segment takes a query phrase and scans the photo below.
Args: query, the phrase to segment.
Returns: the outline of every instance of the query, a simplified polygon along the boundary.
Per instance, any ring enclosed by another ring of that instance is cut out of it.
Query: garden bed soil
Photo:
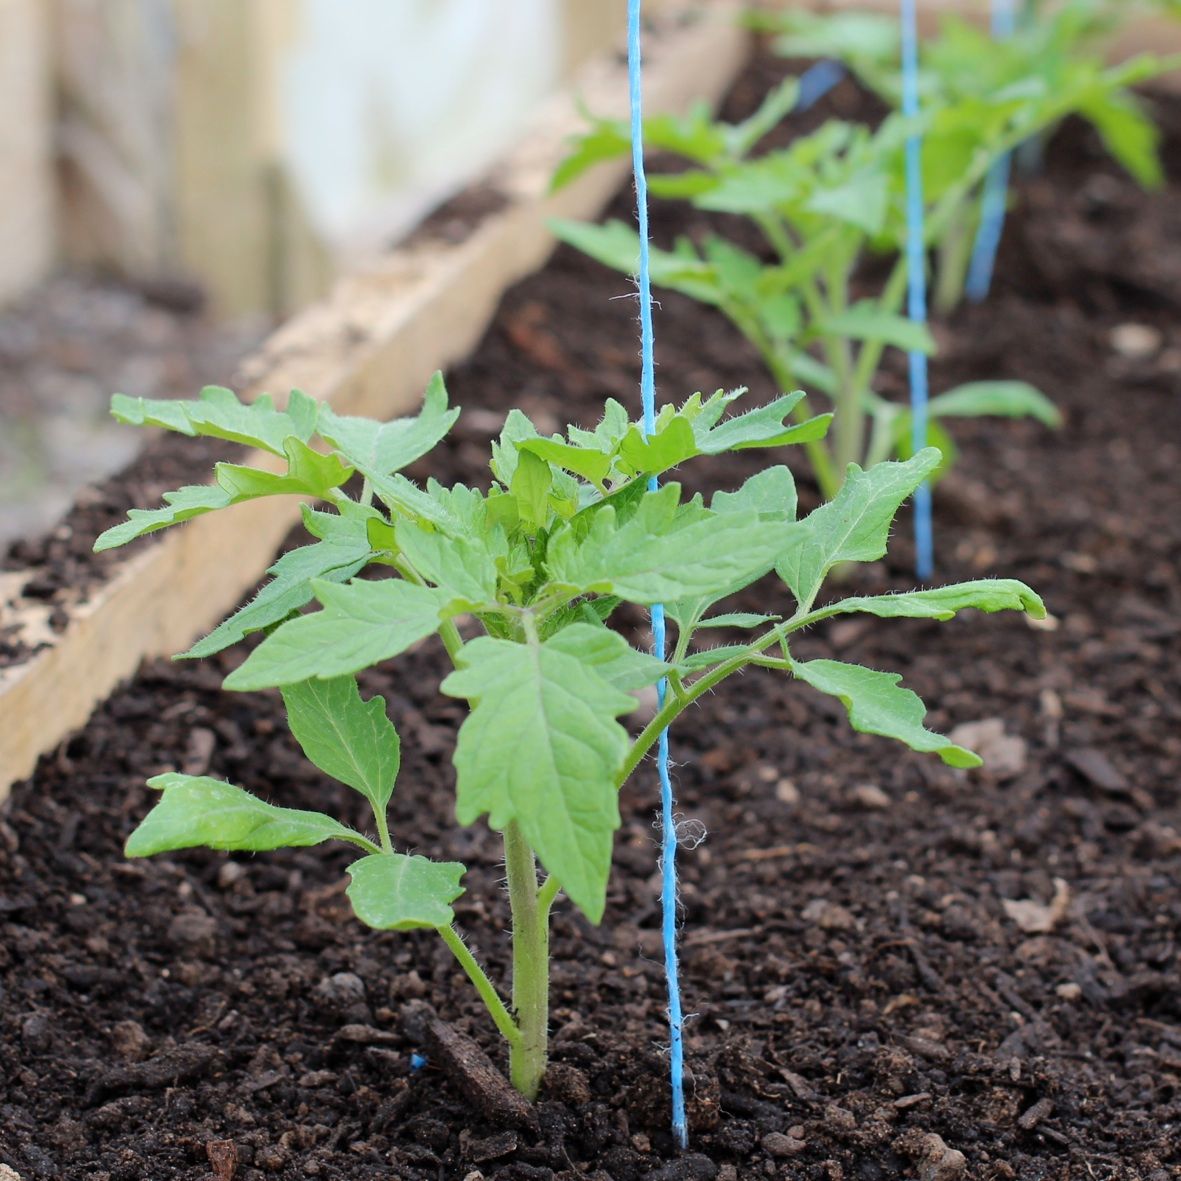
[[[680,859],[692,1147],[678,1159],[668,1132],[652,777],[626,790],[607,915],[596,930],[560,904],[554,924],[553,1071],[531,1120],[484,1117],[438,1057],[413,1071],[411,1053],[425,1048],[421,1001],[501,1057],[472,991],[435,935],[372,935],[353,921],[341,886],[346,855],[326,848],[248,858],[196,852],[138,863],[122,860],[121,843],[151,802],[143,779],[168,767],[227,777],[285,805],[328,808],[359,823],[365,802],[310,770],[287,735],[276,696],[222,694],[219,680],[242,653],[199,664],[151,663],[15,791],[0,830],[0,1160],[23,1179],[305,1178],[528,1181],[791,1178],[825,1181],[1074,1181],[1077,1177],[1160,1181],[1181,1176],[1181,800],[1181,508],[1176,475],[1181,454],[1181,104],[1161,102],[1171,179],[1168,193],[1145,196],[1108,164],[1090,137],[1071,128],[1054,145],[1007,232],[994,298],[942,328],[935,388],[983,375],[1029,379],[1053,396],[1067,417],[1058,433],[1025,423],[957,423],[962,464],[935,498],[940,577],[1020,576],[1044,593],[1053,620],[1036,629],[1017,617],[970,617],[946,625],[850,619],[820,627],[797,647],[899,671],[931,703],[933,726],[973,725],[990,767],[968,776],[850,731],[838,705],[760,671],[723,685],[673,735],[677,790],[687,834],[709,833]],[[593,420],[605,395],[635,401],[637,345],[627,282],[563,250],[547,270],[510,293],[476,357],[448,377],[454,400],[470,408],[431,465],[440,478],[483,479],[489,437],[507,408],[520,404],[545,428]],[[507,908],[495,838],[454,826],[449,756],[461,705],[436,693],[445,659],[429,645],[363,682],[386,695],[404,742],[391,826],[400,845],[470,865],[457,919],[496,978],[507,979]],[[663,294],[656,327],[662,396],[749,382],[758,401],[772,394],[749,348],[710,312]],[[856,586],[910,587],[908,530],[900,527],[890,558],[856,575]],[[748,453],[704,468],[708,480],[732,487],[756,466]],[[731,99],[737,115],[766,81],[766,66]],[[681,214],[657,205],[655,225],[688,229]],[[903,390],[897,358],[887,384]]]

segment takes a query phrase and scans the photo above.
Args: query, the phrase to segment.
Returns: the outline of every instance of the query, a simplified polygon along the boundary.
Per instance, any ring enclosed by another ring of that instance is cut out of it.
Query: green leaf
[[[351,880],[346,892],[360,922],[379,930],[439,929],[450,926],[455,918],[450,904],[464,892],[459,880],[467,870],[463,864],[455,862],[435,862],[424,857],[382,852],[358,859],[346,868]]]
[[[437,631],[446,596],[437,589],[418,586],[399,579],[387,579],[379,581],[356,580],[342,587],[319,579],[312,583],[313,592],[324,610],[296,617],[279,626],[223,683],[227,689],[250,690],[287,685],[313,678],[329,678],[354,673],[395,656]]]
[[[169,772],[148,780],[148,786],[162,790],[162,797],[126,841],[125,854],[129,857],[142,857],[185,848],[204,847],[222,850],[266,851],[284,847],[312,846],[333,838],[364,844],[361,836],[322,813],[278,807],[265,802],[238,787],[216,779]]]
[[[550,514],[549,496],[553,483],[553,474],[548,462],[524,448],[519,451],[517,465],[509,489],[517,504],[519,518],[530,533],[535,533],[547,525]]]
[[[278,455],[284,455],[284,445],[291,436],[305,443],[315,431],[318,406],[315,400],[297,390],[292,390],[286,411],[277,411],[269,395],[263,394],[247,404],[243,402],[228,388],[210,386],[202,390],[197,401],[156,400],[116,395],[112,398],[111,413],[118,421],[129,424],[158,426],[192,436],[207,436],[258,447]]]
[[[711,501],[712,510],[719,513],[744,512],[756,512],[763,521],[792,523],[796,518],[797,502],[797,492],[794,478],[790,470],[781,464],[760,471],[747,479],[736,492],[716,492]]]
[[[321,454],[297,438],[291,437],[284,442],[284,451],[288,460],[288,472],[277,473],[247,466],[224,463],[215,464],[215,481],[230,495],[233,503],[267,496],[285,494],[300,494],[323,498],[332,490],[344,484],[353,473],[353,468],[341,462],[338,456]]]
[[[164,506],[154,510],[129,509],[127,520],[104,531],[95,541],[93,549],[96,553],[119,547],[142,536],[210,512],[228,507],[235,502],[226,491],[217,485],[191,485],[163,494]]]
[[[470,700],[473,710],[460,729],[454,760],[458,776],[457,818],[461,824],[470,824],[487,811],[490,827],[500,831],[515,820],[544,865],[592,922],[602,919],[614,831],[619,825],[616,779],[628,751],[628,734],[614,718],[631,711],[636,703],[578,657],[563,650],[559,638],[524,644],[482,637],[469,642],[459,653],[459,668],[442,683],[442,692]]]
[[[434,485],[426,492],[401,474],[371,478],[371,485],[375,494],[389,509],[393,516],[404,517],[427,523],[451,537],[463,534],[464,524],[451,508],[450,499],[442,494],[446,491]]]
[[[967,768],[981,765],[982,761],[975,753],[951,743],[946,737],[926,729],[922,723],[927,711],[920,698],[910,690],[900,687],[901,676],[830,660],[815,660],[794,664],[792,673],[821,692],[839,698],[848,712],[850,723],[859,732],[893,738],[920,752],[938,753],[945,763],[955,767]]]
[[[596,164],[626,154],[630,147],[630,138],[616,121],[603,120],[595,123],[592,129],[574,139],[574,148],[560,163],[551,180],[550,193],[557,192]]]
[[[1019,418],[1030,417],[1050,427],[1059,427],[1062,422],[1062,415],[1051,400],[1030,384],[1019,381],[982,381],[963,384],[934,397],[929,402],[928,413],[932,418],[990,416]]]
[[[833,415],[825,414],[813,417],[801,423],[788,425],[787,418],[805,396],[801,390],[782,396],[761,407],[723,420],[717,424],[697,431],[701,453],[712,455],[734,450],[771,447],[811,441],[825,436]]]
[[[395,538],[399,548],[419,575],[441,589],[453,603],[449,606],[471,610],[495,601],[497,585],[496,558],[507,552],[502,533],[498,530],[482,533],[473,537],[452,537],[402,518],[395,526]]]
[[[843,313],[828,316],[812,325],[810,330],[815,336],[878,342],[906,351],[915,351],[930,355],[936,350],[934,340],[926,325],[913,322],[906,317],[890,313],[880,308],[876,300],[860,300]]]
[[[770,623],[779,621],[782,617],[777,615],[738,612],[721,614],[703,619],[697,624],[698,628],[730,628],[751,629]]]
[[[597,485],[602,485],[611,469],[612,461],[611,456],[596,448],[569,444],[555,439],[536,438],[523,442],[518,449],[518,455],[529,454],[579,475]]]
[[[221,463],[215,465],[216,483],[211,485],[191,485],[163,494],[164,506],[153,510],[129,509],[127,520],[105,531],[94,543],[94,553],[116,548],[142,536],[207,513],[263,496],[289,494],[323,497],[332,489],[344,483],[352,473],[352,469],[342,465],[338,459],[315,452],[296,437],[290,435],[283,444],[289,463],[289,473],[281,474],[244,466]]]
[[[612,220],[600,225],[555,219],[546,224],[558,239],[581,251],[602,264],[629,276],[636,274],[639,260],[639,240],[635,229],[621,221]],[[720,298],[719,281],[713,266],[697,257],[687,242],[685,248],[670,252],[653,248],[650,253],[650,274],[653,285],[678,291],[702,302],[716,306]]]
[[[585,592],[609,593],[643,605],[714,593],[755,580],[770,568],[782,547],[782,540],[752,513],[713,513],[695,504],[679,505],[680,487],[670,483],[659,491],[644,495],[633,517],[619,525],[614,508],[606,505],[596,513],[589,533],[582,539],[569,527],[552,534],[546,559],[549,576],[555,582]]]
[[[897,19],[889,15],[859,12],[844,12],[817,14],[794,11],[773,13],[770,20],[784,32],[775,42],[775,51],[783,56],[799,58],[833,57],[846,61],[871,61],[888,67],[897,63],[899,45],[899,27]]]
[[[828,572],[841,561],[875,561],[884,555],[891,523],[901,505],[939,464],[940,452],[928,447],[904,463],[882,462],[865,471],[850,463],[844,484],[832,500],[822,505],[792,529],[775,568],[805,611],[810,607]]]
[[[973,580],[948,586],[894,594],[851,597],[823,607],[815,615],[819,617],[849,613],[866,613],[882,618],[904,617],[949,620],[960,610],[974,609],[989,613],[1010,610],[1022,611],[1037,619],[1045,619],[1046,613],[1042,599],[1021,581],[1009,579]]]
[[[256,596],[176,659],[202,658],[216,653],[238,642],[250,633],[267,628],[285,619],[312,599],[312,582],[317,579],[340,583],[350,578],[366,564],[372,552],[364,537],[350,541],[323,541],[285,553],[269,570],[273,577]]]
[[[680,672],[689,673],[714,667],[740,654],[750,652],[750,645],[721,645],[692,653],[683,660],[679,666]]]
[[[810,212],[848,223],[871,237],[877,237],[884,229],[889,208],[889,179],[885,174],[863,173],[852,177],[847,183],[815,191],[805,205]]]
[[[423,408],[418,415],[382,423],[368,418],[337,415],[327,404],[320,408],[318,430],[322,437],[338,449],[357,469],[370,476],[388,476],[429,452],[449,431],[459,415],[459,409],[448,409],[448,396],[442,374],[436,371],[425,392]]]
[[[619,452],[620,458],[632,474],[658,475],[701,453],[692,424],[684,416],[676,415],[658,427],[654,434],[646,437],[640,425],[633,425],[620,443]]]
[[[290,729],[307,758],[329,776],[361,793],[370,801],[376,813],[383,812],[391,796],[400,766],[400,739],[386,712],[386,701],[379,695],[363,701],[355,677],[343,676],[326,679],[312,679],[284,686],[282,692]]]
[[[656,683],[671,670],[671,666],[648,653],[635,649],[619,634],[601,625],[575,622],[554,634],[546,643],[549,649],[566,653],[580,661],[617,689],[625,691],[634,691]]]

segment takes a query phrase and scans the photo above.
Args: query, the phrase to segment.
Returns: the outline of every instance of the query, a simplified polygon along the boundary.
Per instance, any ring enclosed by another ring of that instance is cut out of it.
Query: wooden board
[[[504,193],[508,203],[456,247],[431,243],[394,252],[338,285],[331,297],[300,315],[273,336],[245,368],[251,389],[284,392],[295,385],[347,412],[387,418],[413,410],[431,373],[467,355],[483,333],[506,287],[542,264],[554,246],[545,224],[552,217],[592,217],[614,195],[625,174],[625,164],[595,169],[554,197],[547,193],[550,175],[564,154],[568,137],[586,125],[577,102],[602,115],[626,113],[626,73],[617,57],[597,62],[579,75],[573,90],[547,105],[524,141],[488,178]],[[260,578],[298,514],[293,500],[273,499],[249,503],[168,531],[159,542],[117,567],[108,580],[71,614],[64,631],[40,630],[47,644],[24,663],[0,672],[0,799],[13,782],[31,773],[38,757],[86,722],[93,708],[146,658],[180,651],[224,616]],[[738,3],[710,4],[707,14],[686,20],[684,6],[671,12],[647,41],[645,99],[649,110],[681,109],[696,97],[717,100],[746,58],[749,36],[735,24]],[[0,604],[0,624],[15,621],[38,628],[37,606],[17,600]],[[20,574],[5,577],[11,591],[19,585]]]
[[[53,129],[50,110],[50,84],[45,5],[39,0],[0,0],[0,174],[4,185],[0,203],[0,303],[16,295],[49,271],[54,255],[54,216]]]

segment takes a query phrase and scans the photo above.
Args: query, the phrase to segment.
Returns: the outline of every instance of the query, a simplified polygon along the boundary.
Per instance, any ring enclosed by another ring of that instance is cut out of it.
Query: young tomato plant
[[[740,124],[715,123],[701,106],[682,118],[658,116],[645,121],[645,143],[689,162],[683,171],[650,176],[649,188],[657,196],[687,200],[699,209],[747,218],[764,247],[755,254],[719,232],[706,234],[699,243],[681,238],[672,250],[652,250],[652,281],[720,309],[757,349],[780,390],[804,385],[830,398],[836,413],[832,442],[809,440],[807,453],[823,495],[834,495],[850,462],[871,466],[892,455],[910,454],[910,411],[880,396],[873,388],[885,347],[933,352],[930,332],[901,314],[907,280],[905,142],[915,125],[894,114],[876,130],[835,120],[781,148],[752,157],[753,150],[794,105],[799,84],[791,78],[772,91],[755,114]],[[931,111],[924,119],[928,242],[937,246],[994,161],[1037,126],[1041,108],[1019,99],[986,112],[967,104]],[[950,463],[954,451],[942,420],[964,415],[1032,416],[1052,426],[1060,417],[1045,396],[1021,381],[969,383],[931,398],[928,441],[940,445]],[[600,225],[561,221],[554,223],[556,235],[600,261],[630,275],[635,270],[639,246],[635,230],[619,220]],[[553,179],[557,188],[596,162],[629,150],[626,126],[602,120],[580,139]],[[854,299],[854,278],[863,287],[862,264],[870,252],[885,253],[895,260],[876,294]]]
[[[1031,146],[1069,113],[1090,122],[1114,158],[1141,184],[1154,189],[1164,181],[1158,151],[1159,132],[1130,88],[1178,66],[1181,60],[1144,54],[1109,68],[1103,58],[1103,41],[1123,21],[1161,6],[1121,0],[1116,4],[1069,0],[1018,24],[1011,38],[995,38],[985,28],[947,14],[941,20],[938,35],[923,43],[919,83],[923,104],[930,110],[961,113],[968,118],[991,119],[1017,105],[1020,122],[1032,130]],[[864,85],[896,111],[902,107],[900,27],[896,16],[849,12],[821,14],[787,10],[753,16],[752,23],[777,34],[775,50],[788,58],[831,57],[841,59]],[[983,193],[979,184],[958,207],[938,242],[933,302],[936,312],[948,313],[962,301],[967,267],[980,218]]]
[[[256,851],[341,841],[359,848],[346,891],[359,920],[377,930],[436,929],[478,991],[508,1046],[511,1082],[531,1099],[541,1083],[547,1056],[550,911],[562,893],[594,924],[603,916],[621,790],[665,727],[718,683],[752,665],[776,669],[842,701],[854,730],[891,737],[961,768],[979,764],[977,756],[924,727],[924,704],[893,675],[830,659],[796,660],[790,649],[794,634],[840,613],[947,620],[964,608],[1045,613],[1039,598],[1019,581],[989,580],[915,592],[819,601],[825,577],[838,564],[879,559],[896,510],[940,460],[933,449],[865,471],[852,465],[836,499],[797,520],[794,480],[786,466],[770,466],[734,490],[687,498],[675,482],[650,492],[648,479],[696,457],[822,438],[829,416],[797,422],[798,392],[746,413],[729,414],[741,391],[691,397],[680,409],[664,408],[650,437],[613,401],[595,426],[545,438],[516,410],[492,448],[490,489],[412,483],[399,469],[430,451],[456,420],[440,376],[434,377],[420,415],[387,423],[342,416],[296,391],[282,411],[264,397],[246,406],[225,389],[209,388],[194,402],[116,398],[112,410],[121,421],[251,444],[287,461],[283,471],[217,464],[214,484],[170,492],[157,510],[136,510],[95,543],[100,550],[253,497],[293,493],[323,502],[301,510],[312,542],[279,558],[261,592],[183,655],[209,656],[260,630],[269,634],[224,681],[233,690],[281,689],[292,734],[314,765],[364,796],[374,813],[371,833],[355,831],[329,815],[277,806],[219,780],[171,772],[149,781],[162,795],[126,842],[129,857],[195,846]],[[440,690],[470,705],[454,749],[458,823],[470,826],[482,816],[503,838],[512,922],[512,991],[506,1003],[457,930],[452,905],[463,890],[464,865],[406,853],[414,834],[390,832],[387,811],[400,766],[400,741],[382,698],[362,696],[356,676],[437,635],[453,666]],[[665,603],[679,634],[667,663],[629,644],[608,622],[623,603]],[[773,571],[791,597],[782,614],[731,614],[722,602]],[[667,679],[665,704],[647,725],[629,730],[619,721],[637,706],[636,690]],[[707,639],[721,626],[748,634],[742,642],[710,647]],[[343,489],[355,475],[363,482],[356,498]]]

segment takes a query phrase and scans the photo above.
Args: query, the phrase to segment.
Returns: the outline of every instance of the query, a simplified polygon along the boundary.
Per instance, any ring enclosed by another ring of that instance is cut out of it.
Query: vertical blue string
[[[668,728],[659,735],[657,761],[661,798],[662,836],[662,940],[664,949],[670,1037],[670,1072],[673,1134],[678,1148],[685,1149],[688,1139],[684,1097],[683,1018],[679,984],[676,938],[677,898],[676,858],[677,846],[673,791],[669,771]],[[640,253],[638,278],[641,333],[641,395],[645,436],[655,432],[654,339],[650,275],[647,187],[643,155],[640,26],[641,0],[628,0],[628,54],[632,160],[636,191]],[[651,606],[654,655],[663,660],[666,652],[666,630],[663,604]],[[659,705],[664,705],[668,685],[662,678],[657,688]],[[649,489],[655,491],[659,482],[654,475],[649,481]]]
[[[913,323],[925,324],[927,319],[925,225],[925,207],[922,178],[922,136],[917,130],[907,138],[906,150],[908,298],[908,314]],[[918,79],[918,42],[915,0],[902,0],[902,21],[903,115],[914,120],[919,114]],[[916,452],[927,444],[928,426],[928,374],[926,353],[912,350],[909,354],[909,368],[912,420],[912,445]],[[917,578],[926,582],[934,574],[931,490],[929,482],[924,482],[914,493],[914,511]]]
[[[1007,153],[992,166],[986,179],[981,210],[981,221],[974,246],[965,288],[968,299],[975,303],[981,303],[989,294],[997,255],[1004,228],[1011,164],[1011,155]],[[1014,34],[1016,14],[1015,0],[992,0],[991,13],[991,32],[997,40],[1010,38]]]

